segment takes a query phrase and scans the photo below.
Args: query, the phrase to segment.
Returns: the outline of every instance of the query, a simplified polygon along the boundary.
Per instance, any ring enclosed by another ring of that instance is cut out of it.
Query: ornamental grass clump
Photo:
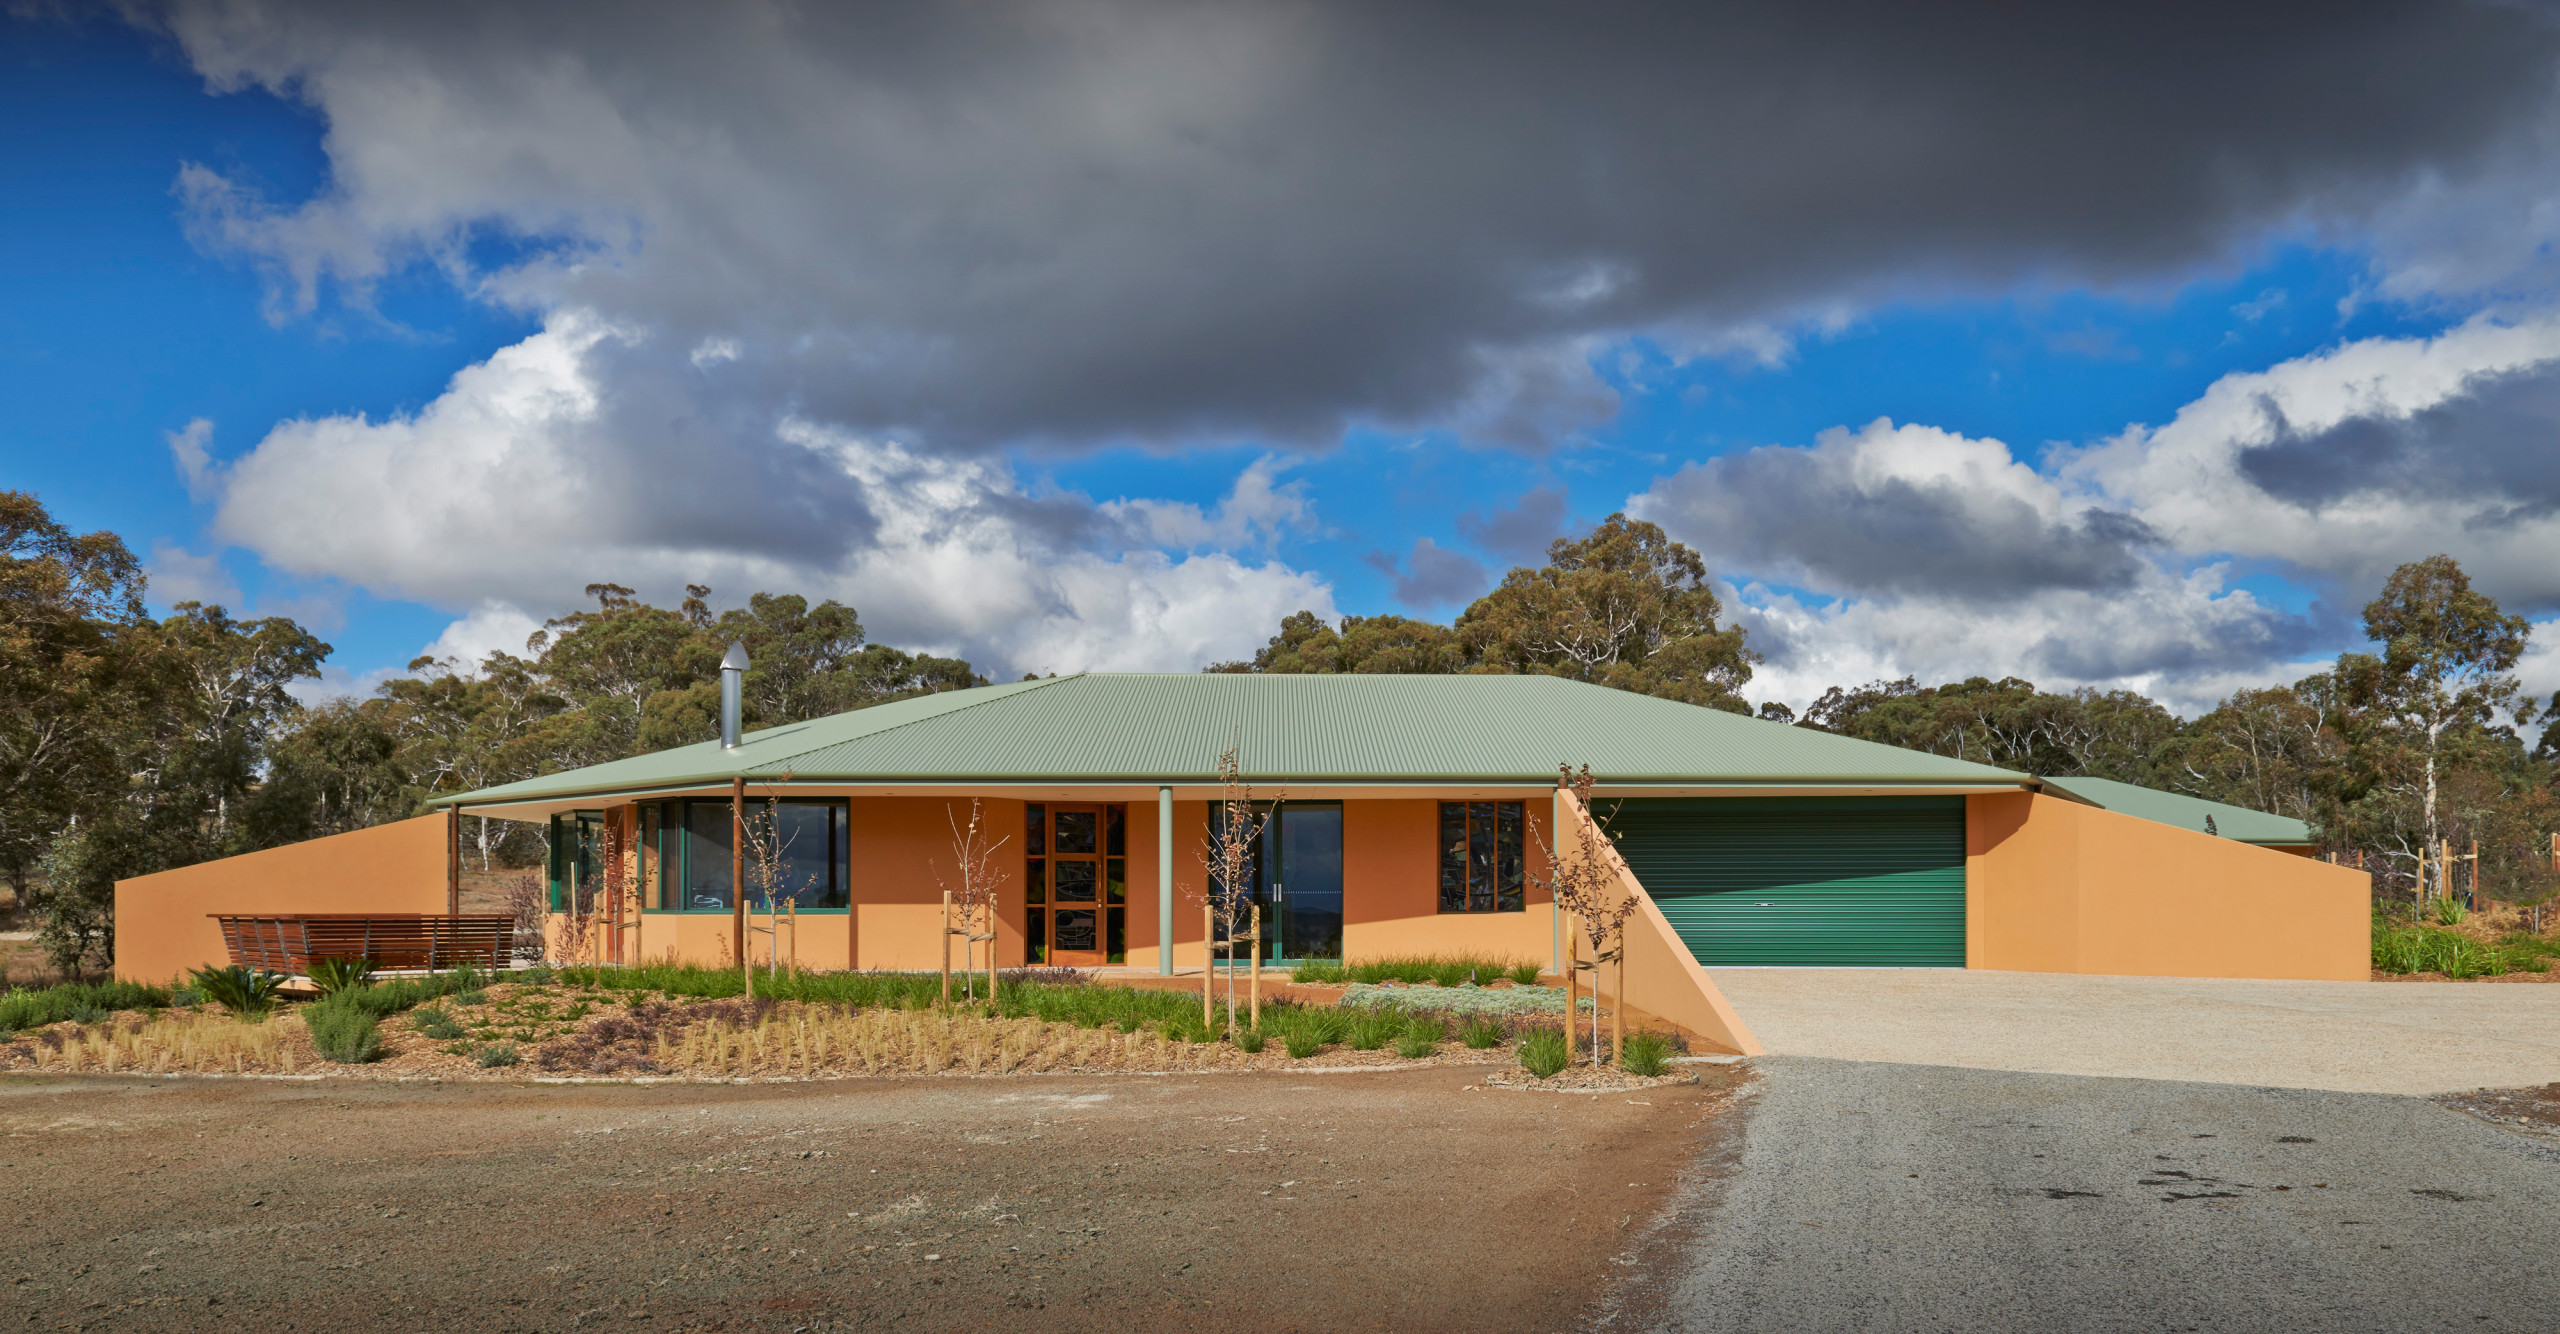
[[[1671,1042],[1659,1034],[1639,1033],[1626,1038],[1621,1066],[1626,1073],[1649,1078],[1663,1075],[1669,1070],[1673,1051]]]
[[[1524,1068],[1541,1080],[1551,1077],[1565,1068],[1569,1058],[1569,1049],[1564,1035],[1560,1030],[1541,1029],[1531,1034],[1519,1044],[1519,1057]]]
[[[474,1053],[475,1062],[482,1068],[495,1068],[510,1067],[519,1063],[520,1057],[517,1047],[511,1041],[484,1045]]]
[[[1355,1051],[1371,1051],[1379,1049],[1402,1032],[1405,1026],[1403,1018],[1373,1011],[1356,1016],[1350,1024],[1349,1045]]]
[[[129,982],[70,984],[37,989],[15,989],[0,995],[0,1033],[45,1026],[74,1018],[78,1012],[158,1009],[177,1003],[169,990]]]
[[[1445,1025],[1436,1018],[1418,1016],[1410,1019],[1396,1041],[1397,1054],[1406,1059],[1424,1059],[1434,1054],[1445,1035]]]
[[[1284,1050],[1293,1059],[1303,1059],[1315,1056],[1322,1046],[1320,1034],[1311,1026],[1301,1025],[1283,1031]]]
[[[1466,1022],[1460,1032],[1460,1040],[1466,1047],[1476,1050],[1487,1050],[1500,1045],[1507,1036],[1501,1022],[1489,1016],[1478,1016]]]
[[[468,1029],[454,1018],[452,1014],[441,1005],[428,1005],[418,1009],[411,1014],[409,1021],[414,1029],[424,1036],[436,1040],[457,1040],[468,1036]]]

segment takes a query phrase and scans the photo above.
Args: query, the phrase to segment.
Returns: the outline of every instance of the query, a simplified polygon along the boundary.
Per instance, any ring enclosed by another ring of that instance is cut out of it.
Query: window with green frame
[[[581,911],[592,910],[600,887],[595,882],[596,859],[600,852],[604,817],[603,812],[587,811],[551,816],[548,867],[550,912],[566,913],[573,888],[578,893]]]
[[[775,803],[750,802],[745,813],[751,825],[746,873],[749,907],[757,911],[795,901],[800,912],[845,911],[849,904],[848,806],[844,801],[796,798]],[[641,809],[642,895],[646,910],[654,912],[732,912],[732,806],[726,799],[653,802]],[[775,848],[772,886],[765,885],[755,851],[760,840]]]

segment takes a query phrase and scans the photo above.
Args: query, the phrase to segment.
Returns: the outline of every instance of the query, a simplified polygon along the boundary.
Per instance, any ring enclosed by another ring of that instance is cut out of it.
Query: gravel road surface
[[[1645,1279],[1617,1293],[1613,1327],[1694,1331],[2549,1331],[2560,1319],[2560,1141],[2499,1127],[2414,1097],[1776,1057],[1759,1060],[1738,1144],[1678,1201],[1674,1219],[1645,1248]]]

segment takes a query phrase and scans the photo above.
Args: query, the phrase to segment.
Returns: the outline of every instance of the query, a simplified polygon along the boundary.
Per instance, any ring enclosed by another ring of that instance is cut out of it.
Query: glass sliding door
[[[1251,878],[1254,902],[1261,904],[1264,924],[1263,951],[1266,962],[1341,957],[1343,922],[1342,806],[1337,802],[1308,802],[1258,808],[1268,818],[1255,845]],[[1223,827],[1223,807],[1213,803],[1209,814],[1213,827]],[[1248,930],[1248,923],[1237,922],[1236,931]]]

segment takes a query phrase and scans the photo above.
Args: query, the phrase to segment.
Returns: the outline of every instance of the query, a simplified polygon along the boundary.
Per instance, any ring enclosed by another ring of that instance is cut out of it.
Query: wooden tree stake
[[[1202,991],[1203,1003],[1203,1029],[1208,1029],[1214,1021],[1214,950],[1215,946],[1214,911],[1210,904],[1203,901],[1203,928],[1204,962]]]
[[[1625,972],[1625,950],[1622,939],[1615,961],[1615,991],[1612,1008],[1612,1064],[1623,1067],[1624,1037],[1626,1003],[1624,994]]]
[[[1250,996],[1250,1020],[1252,1029],[1259,1030],[1259,994],[1262,960],[1262,915],[1260,903],[1256,902],[1251,906],[1251,937],[1250,946],[1252,952]]]
[[[952,895],[948,889],[942,892],[941,973],[941,1003],[948,1007],[951,997],[951,907]]]
[[[1564,1032],[1567,1040],[1568,1065],[1575,1063],[1578,1045],[1578,1011],[1580,962],[1578,925],[1569,915],[1566,921],[1566,999]]]

